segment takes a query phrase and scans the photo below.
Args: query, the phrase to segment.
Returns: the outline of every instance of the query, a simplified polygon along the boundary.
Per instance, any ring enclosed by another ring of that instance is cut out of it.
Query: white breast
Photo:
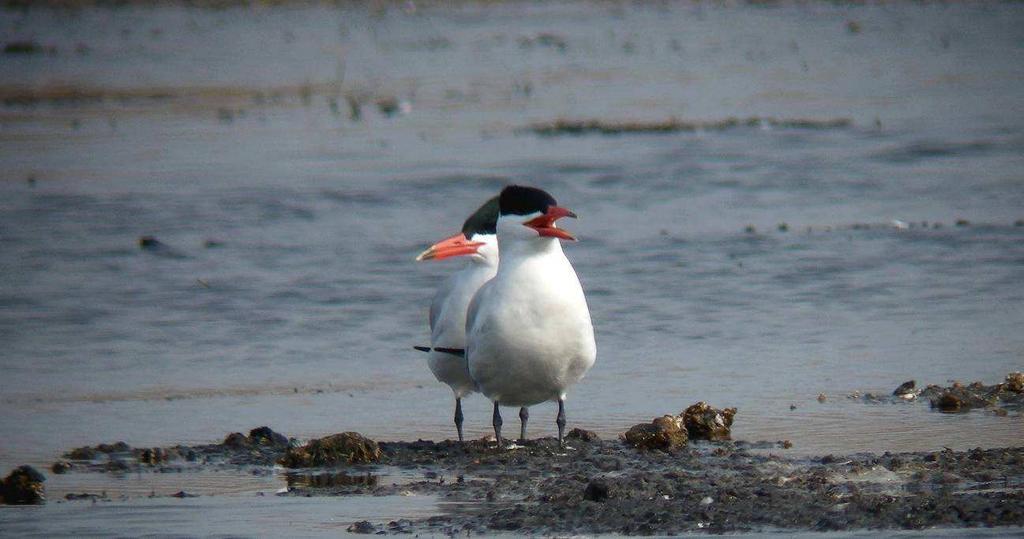
[[[541,241],[542,248],[520,256],[504,251],[497,276],[482,287],[470,306],[467,322],[467,339],[466,348],[469,372],[481,392],[491,399],[510,406],[527,406],[564,397],[567,388],[581,379],[593,364],[596,357],[593,329],[585,296],[574,269],[565,257],[557,240]]]

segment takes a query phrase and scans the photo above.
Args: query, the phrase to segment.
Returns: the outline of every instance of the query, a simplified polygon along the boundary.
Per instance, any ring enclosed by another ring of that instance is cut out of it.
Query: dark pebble
[[[147,235],[148,236],[141,236],[138,240],[138,244],[140,248],[145,249],[152,249],[160,247],[163,244],[156,237]]]
[[[229,448],[236,449],[241,449],[249,447],[250,443],[249,439],[241,433],[237,432],[228,435],[223,442],[223,445]]]
[[[32,41],[13,41],[5,44],[3,51],[6,54],[33,54],[42,52],[45,49],[37,43]]]
[[[368,521],[363,520],[355,522],[347,528],[347,531],[351,533],[364,534],[371,534],[377,532],[376,528],[373,524]]]
[[[274,431],[268,427],[262,426],[251,430],[249,434],[249,442],[254,445],[265,445],[281,447],[287,447],[289,444],[289,439],[284,435]]]
[[[601,438],[593,431],[577,428],[572,428],[566,436],[569,439],[574,439],[589,442],[597,441]]]
[[[45,476],[34,468],[26,464],[15,469],[5,478],[0,486],[0,503],[11,505],[29,505],[45,503],[45,491],[43,484]]]
[[[906,395],[914,393],[915,388],[916,384],[915,380],[910,380],[905,382],[893,391],[893,396],[899,396]]]
[[[603,502],[609,498],[609,487],[607,483],[600,479],[594,479],[589,482],[585,488],[583,497],[586,500],[598,502]]]

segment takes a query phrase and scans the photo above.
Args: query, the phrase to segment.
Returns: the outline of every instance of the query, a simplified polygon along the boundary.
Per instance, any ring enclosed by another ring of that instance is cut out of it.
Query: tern
[[[416,261],[439,260],[455,257],[469,256],[469,261],[465,267],[447,279],[437,291],[430,306],[429,321],[431,332],[431,347],[415,347],[429,354],[428,365],[437,380],[448,385],[453,391],[455,398],[455,412],[454,419],[460,443],[463,439],[463,425],[462,398],[475,391],[476,384],[470,377],[463,351],[465,346],[465,326],[467,307],[477,290],[495,275],[499,259],[495,227],[498,214],[498,197],[494,197],[485,203],[465,221],[462,231],[436,243],[417,256]]]
[[[554,224],[559,218],[577,216],[572,212],[559,206],[553,197],[540,189],[512,185],[500,193],[496,233],[501,253],[496,275],[479,289],[470,304],[466,322],[466,356],[469,373],[480,392],[493,401],[493,425],[498,444],[502,445],[500,405],[521,407],[521,436],[525,439],[528,407],[546,401],[558,401],[558,441],[562,444],[566,421],[564,401],[567,389],[582,378],[596,361],[596,347],[590,314],[584,293],[574,268],[563,253],[560,240],[576,241],[573,236]]]

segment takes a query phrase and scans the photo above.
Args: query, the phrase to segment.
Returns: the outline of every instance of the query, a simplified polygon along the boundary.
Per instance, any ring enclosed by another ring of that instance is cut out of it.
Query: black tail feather
[[[437,347],[433,348],[424,346],[413,346],[414,349],[423,352],[429,352],[432,350],[444,353],[446,353],[458,356],[465,357],[465,349],[459,348],[455,348]]]

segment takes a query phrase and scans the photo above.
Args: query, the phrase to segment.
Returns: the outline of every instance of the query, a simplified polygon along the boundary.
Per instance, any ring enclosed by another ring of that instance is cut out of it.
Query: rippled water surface
[[[701,401],[739,408],[734,434],[741,439],[791,439],[795,451],[810,453],[958,448],[1018,444],[1024,423],[1020,413],[937,415],[925,403],[872,405],[844,397],[855,391],[889,392],[901,382],[996,381],[1024,364],[1024,227],[1013,224],[1024,217],[1024,7],[1018,4],[730,7],[683,4],[648,8],[586,3],[510,4],[448,8],[335,9],[318,7],[206,10],[174,7],[0,12],[2,35],[36,42],[51,52],[0,55],[0,166],[0,470],[24,463],[44,465],[71,446],[121,440],[137,445],[207,442],[263,424],[300,438],[353,429],[383,440],[451,437],[451,393],[435,381],[412,345],[427,343],[426,308],[434,288],[459,262],[413,263],[423,247],[456,231],[469,211],[511,181],[542,186],[582,217],[567,225],[582,241],[565,247],[587,291],[598,340],[598,364],[569,395],[569,422],[612,437],[630,424]],[[541,137],[524,128],[561,118],[615,121],[719,121],[727,118],[850,119],[850,126],[824,129],[757,126],[680,133]],[[476,438],[489,432],[489,403],[478,395],[466,402],[468,435]],[[553,435],[555,407],[543,404],[532,411],[532,434]],[[155,235],[168,247],[146,252],[136,246],[140,235]],[[374,101],[396,99],[400,112],[387,117]],[[361,104],[355,121],[346,96]]]

